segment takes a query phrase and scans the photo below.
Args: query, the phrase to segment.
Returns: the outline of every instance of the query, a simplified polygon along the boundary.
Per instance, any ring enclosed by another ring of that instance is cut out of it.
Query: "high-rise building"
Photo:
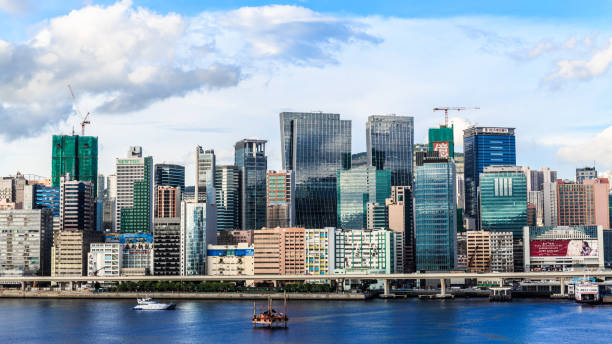
[[[453,126],[442,125],[438,128],[430,128],[428,134],[428,139],[429,143],[428,150],[431,152],[435,151],[439,153],[439,157],[446,158],[455,158],[454,147],[454,143]]]
[[[610,186],[607,178],[597,178],[595,179],[584,179],[581,184],[559,180],[557,183],[558,211],[557,224],[561,226],[598,225],[606,229],[610,229],[609,200],[609,194]]]
[[[492,165],[516,165],[516,156],[514,128],[486,127],[471,127],[464,130],[464,145],[465,163],[464,172],[465,194],[465,208],[464,212],[466,217],[477,220],[480,218],[478,207],[478,196],[479,178],[485,167]]]
[[[266,226],[266,186],[267,158],[265,150],[265,146],[266,140],[248,139],[244,139],[235,143],[235,165],[240,171],[240,188],[241,192],[240,197],[241,204],[240,209],[241,229],[258,229]]]
[[[332,271],[336,274],[367,274],[378,273],[385,274],[395,273],[395,247],[396,233],[391,231],[382,229],[376,230],[368,230],[361,229],[357,230],[336,230],[335,235],[335,250],[333,260],[334,267]]]
[[[581,184],[583,180],[595,179],[599,176],[596,169],[594,165],[593,167],[590,167],[576,168],[576,183]]]
[[[196,203],[183,201],[181,204],[181,225],[180,248],[180,263],[181,275],[204,275],[206,271],[206,248],[208,244],[216,244],[216,239],[217,235],[215,206],[214,203]]]
[[[201,203],[215,198],[214,184],[215,182],[216,157],[213,149],[205,150],[200,146],[196,146],[195,159],[195,169],[196,167],[195,176],[195,201]]]
[[[98,164],[98,138],[90,136],[66,135],[53,135],[52,152],[52,186],[60,187],[60,177],[69,174],[73,180],[82,181],[88,181],[92,182],[94,186],[94,190],[97,190]]]
[[[535,222],[534,226],[544,226],[544,191],[528,191],[528,204],[534,205],[535,211]],[[542,187],[543,190],[543,184]]]
[[[372,166],[367,166],[337,171],[337,214],[338,218],[337,223],[339,228],[346,229],[365,229],[367,226],[367,203],[370,202],[385,204],[386,199],[390,197],[391,185],[391,170],[378,170]]]
[[[0,210],[0,276],[27,276],[32,275],[49,276],[51,272],[51,250],[53,235],[52,213],[50,209],[37,209],[35,210]]]
[[[466,236],[468,268],[471,272],[512,272],[514,268],[513,239],[513,234],[510,232],[492,232],[484,231],[467,231]]]
[[[108,198],[116,199],[117,197],[117,176],[116,174],[112,174],[107,176],[107,178]]]
[[[388,209],[387,205],[383,203],[373,202],[368,202],[366,205],[366,229],[389,229],[389,216]]]
[[[305,228],[278,228],[270,229],[265,228],[254,231],[254,271],[255,275],[262,274],[294,275],[302,275],[305,271]]]
[[[215,175],[216,209],[217,207],[217,227],[218,231],[240,229],[240,171],[235,165],[217,165]]]
[[[271,171],[267,173],[267,228],[284,227],[291,227],[295,226],[295,176],[294,171]]]
[[[161,186],[180,187],[181,193],[185,190],[185,167],[181,165],[173,164],[161,163],[163,164],[155,164],[154,181],[154,186]]]
[[[95,193],[95,198],[98,199],[103,199],[105,191],[105,181],[106,179],[103,174],[98,174],[97,179],[97,189],[95,189],[96,195]]]
[[[510,166],[492,165],[484,168],[484,172],[480,174],[480,202],[481,228],[484,230],[493,231],[512,232],[520,239],[523,227],[527,225],[527,193],[526,178],[520,167],[514,166]]]
[[[335,249],[335,228],[331,227],[320,229],[305,229],[305,242],[304,246],[305,250],[305,275],[325,275],[334,273]]]
[[[416,270],[447,271],[453,269],[456,264],[456,220],[455,169],[454,162],[450,159],[435,157],[426,157],[421,165],[416,167],[415,176],[415,189],[414,193],[415,205],[415,216]]]
[[[86,276],[88,267],[88,255],[91,243],[99,242],[103,242],[103,233],[91,230],[56,230],[53,234],[53,246],[51,250],[52,263],[51,268],[51,276]]]
[[[93,187],[93,183],[88,181],[82,181],[70,180],[66,177],[60,177],[60,212],[59,217],[61,230],[79,230],[84,231],[96,230],[95,215],[96,214],[94,192]]]
[[[152,229],[153,191],[153,161],[152,157],[142,157],[142,147],[130,147],[127,158],[116,158],[117,193],[116,204],[116,228],[123,233],[150,233]]]
[[[155,199],[155,217],[162,218],[169,218],[180,217],[180,205],[181,191],[180,187],[162,186],[156,186],[155,189],[156,196]]]
[[[374,115],[369,117],[366,126],[366,138],[368,165],[376,167],[379,170],[390,170],[391,174],[391,185],[395,186],[400,185],[412,185],[412,162],[414,138],[414,118],[407,116],[385,115]]]
[[[308,113],[282,112],[280,118],[282,169],[295,171],[296,187],[295,197],[296,219],[296,225],[308,228],[336,227],[337,217],[336,181],[337,175],[337,170],[351,168],[351,120],[341,120],[339,114],[323,113]]]
[[[161,276],[180,275],[181,259],[180,261],[181,253],[180,249],[181,237],[181,217],[168,217],[166,218],[155,218],[153,233],[155,247],[154,252],[154,275]]]
[[[32,209],[43,209],[47,208],[52,210],[54,216],[59,217],[60,213],[60,187],[48,187],[40,185],[32,185],[33,191],[33,200]]]
[[[356,153],[352,154],[351,163],[351,167],[353,168],[355,167],[370,166],[368,163],[368,156],[367,152],[359,152],[361,153]]]
[[[548,168],[544,167],[540,170],[531,170],[529,166],[523,166],[522,168],[526,176],[527,180],[527,185],[528,191],[543,191],[543,184],[553,182],[557,180],[557,171],[552,171]]]
[[[542,193],[543,201],[543,222],[544,226],[556,227],[558,223],[558,208],[557,185],[557,181],[543,183],[543,189]]]
[[[388,211],[388,219],[389,229],[403,235],[403,248],[404,246],[403,259],[404,263],[403,272],[414,272],[416,268],[415,263],[415,240],[414,225],[412,188],[409,186],[392,186],[391,191],[391,198],[386,200],[386,204]]]

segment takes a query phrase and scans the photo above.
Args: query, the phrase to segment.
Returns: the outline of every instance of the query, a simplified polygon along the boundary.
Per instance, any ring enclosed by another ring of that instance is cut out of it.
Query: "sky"
[[[183,0],[65,1],[0,0],[0,123],[0,175],[22,173],[51,176],[51,136],[80,130],[80,113],[92,113],[85,134],[99,136],[99,171],[106,175],[114,172],[114,158],[126,156],[129,146],[138,145],[156,161],[186,164],[187,184],[193,184],[194,146],[216,149],[218,164],[233,163],[233,143],[244,138],[267,139],[269,169],[281,169],[278,114],[283,111],[320,111],[338,113],[351,120],[353,153],[365,151],[365,124],[369,115],[393,113],[415,117],[415,142],[427,142],[427,129],[443,123],[443,115],[431,109],[442,106],[476,106],[481,109],[449,113],[455,129],[456,150],[462,151],[462,130],[470,125],[516,127],[518,165],[559,170],[562,178],[572,178],[576,167],[595,164],[601,174],[612,170],[612,86],[609,68],[612,61],[612,1],[533,1],[311,1],[189,1]],[[75,91],[76,103],[72,101],[68,85]]]

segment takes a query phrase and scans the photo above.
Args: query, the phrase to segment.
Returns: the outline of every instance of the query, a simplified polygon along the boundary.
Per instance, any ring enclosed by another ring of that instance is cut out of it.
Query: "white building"
[[[361,230],[336,230],[335,235],[335,254],[334,273],[340,274],[345,273],[347,274],[360,273],[370,274],[375,273],[384,273],[389,274],[395,272],[394,263],[394,252],[395,248],[394,237],[394,232],[387,230]]]
[[[129,216],[133,218],[130,222],[143,222],[137,229],[138,232],[152,232],[153,226],[152,222],[153,198],[153,162],[152,157],[142,157],[142,147],[131,147],[126,158],[116,158],[116,201],[115,208],[116,212],[115,231],[121,231],[121,218],[122,210],[126,209],[132,213]],[[143,190],[139,183],[145,183]],[[142,204],[135,204],[135,200],[142,202]],[[141,200],[144,195],[149,199]],[[148,218],[144,222],[140,218]],[[135,190],[137,184],[139,189]]]
[[[121,248],[119,243],[91,243],[88,255],[88,261],[87,276],[119,276],[121,271],[121,266],[123,257]]]
[[[183,201],[181,204],[181,228],[180,251],[180,267],[181,275],[204,275],[206,272],[206,256],[208,244],[216,244],[216,232],[217,232],[215,207],[214,203],[196,203]]]
[[[543,216],[544,226],[549,226],[556,227],[558,222],[557,211],[558,207],[557,200],[557,182],[551,182],[549,183],[543,183]]]
[[[236,245],[214,245],[210,244],[207,246],[206,265],[206,274],[218,276],[223,275],[231,276],[242,275],[254,275],[254,246],[246,243],[239,243]]]
[[[513,232],[490,232],[489,234],[491,258],[490,263],[490,272],[514,272],[513,251]]]
[[[305,229],[305,275],[325,275],[334,273],[335,249],[335,227],[327,227],[322,229]]]

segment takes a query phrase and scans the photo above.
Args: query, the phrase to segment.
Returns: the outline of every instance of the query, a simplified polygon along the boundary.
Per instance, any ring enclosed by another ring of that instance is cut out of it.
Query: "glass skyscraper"
[[[384,205],[386,199],[390,197],[391,191],[391,170],[378,170],[372,166],[366,166],[345,170],[337,170],[337,211],[338,217],[337,224],[338,228],[345,229],[363,229],[367,228],[367,204],[373,202]]]
[[[195,200],[198,202],[206,202],[210,199],[215,199],[214,185],[215,181],[215,174],[216,158],[214,150],[205,150],[200,146],[196,146],[195,159]]]
[[[214,204],[187,202],[183,201],[181,207],[181,221],[180,252],[181,256],[180,263],[181,275],[204,275],[206,272],[206,256],[208,244],[216,244],[216,223],[215,208]]]
[[[240,207],[241,229],[259,229],[266,226],[266,189],[267,157],[265,151],[265,146],[266,140],[248,139],[244,139],[235,143],[235,165],[240,171]]]
[[[60,178],[66,174],[70,174],[72,180],[85,181],[91,181],[94,185],[94,190],[97,190],[98,164],[98,138],[90,136],[68,135],[53,135],[52,156],[52,186],[56,187],[60,187]]]
[[[479,220],[478,205],[478,197],[479,177],[486,166],[495,165],[516,165],[516,156],[514,128],[486,127],[471,127],[464,130],[464,174],[465,196],[465,213],[468,218]]]
[[[235,165],[217,165],[215,175],[216,209],[217,207],[217,230],[231,230],[240,228],[240,171]]]
[[[401,186],[412,185],[412,173],[413,165],[412,163],[414,139],[414,118],[407,116],[385,115],[374,115],[369,117],[366,126],[366,137],[368,165],[376,167],[378,170],[389,169],[391,172],[391,185],[396,186]]]
[[[155,186],[160,186],[181,187],[181,193],[184,192],[185,186],[185,167],[181,165],[171,164],[155,164],[155,172],[154,176],[155,180]]]
[[[301,227],[310,228],[336,227],[337,217],[336,179],[338,170],[350,168],[351,164],[351,122],[347,120],[341,120],[339,114],[323,113],[306,113],[282,112],[280,116],[282,163],[283,170],[295,170],[295,191],[296,225]]]
[[[415,203],[415,219],[416,265],[417,270],[438,271],[447,271],[453,269],[456,263],[456,217],[455,188],[455,167],[453,161],[445,158],[425,157],[422,164],[417,165],[415,173],[415,189],[414,193]]]
[[[481,230],[501,232],[512,232],[515,238],[520,238],[523,234],[523,227],[527,225],[527,186],[526,177],[520,167],[512,166],[491,166],[485,167],[484,172],[480,176],[480,202]]]

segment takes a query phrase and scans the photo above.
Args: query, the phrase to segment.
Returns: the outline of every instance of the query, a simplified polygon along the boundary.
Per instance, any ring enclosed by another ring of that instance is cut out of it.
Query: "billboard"
[[[121,235],[120,233],[120,238],[119,242],[122,244],[133,243],[145,242],[146,243],[153,243],[153,235],[149,233],[122,233]]]
[[[433,142],[433,151],[437,151],[439,153],[439,157],[446,158],[448,158],[450,149],[449,146],[449,142]]]
[[[594,257],[598,257],[598,249],[597,240],[532,240],[530,243],[530,255],[533,257],[578,257],[583,256]]]

